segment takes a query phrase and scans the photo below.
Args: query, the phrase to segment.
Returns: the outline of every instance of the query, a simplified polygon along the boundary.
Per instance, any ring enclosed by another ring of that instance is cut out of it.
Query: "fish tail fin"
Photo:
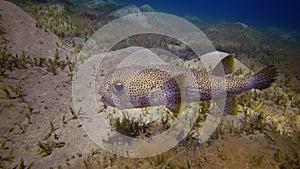
[[[274,65],[270,65],[261,70],[253,76],[252,80],[251,84],[252,83],[253,88],[258,89],[263,89],[268,88],[271,84],[271,83],[275,81],[278,74],[278,70],[276,66]]]

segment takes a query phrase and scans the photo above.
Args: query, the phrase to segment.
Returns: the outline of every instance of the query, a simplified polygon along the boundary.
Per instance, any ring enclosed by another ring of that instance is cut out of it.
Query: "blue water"
[[[296,0],[188,0],[184,1],[174,0],[113,0],[116,2],[123,4],[134,4],[138,6],[142,5],[147,4],[151,5],[155,10],[168,13],[174,14],[178,16],[195,16],[202,20],[206,22],[242,22],[248,25],[256,27],[275,27],[286,30],[291,31],[300,31],[300,1]]]

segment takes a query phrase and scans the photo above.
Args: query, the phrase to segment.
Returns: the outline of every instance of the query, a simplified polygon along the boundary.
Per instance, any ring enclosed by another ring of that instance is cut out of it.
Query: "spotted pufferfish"
[[[162,64],[160,65],[149,65],[143,66],[139,65],[125,67],[121,67],[114,71],[112,71],[103,76],[99,88],[99,93],[101,96],[101,101],[106,104],[121,109],[140,108],[156,106],[166,106],[169,110],[177,115],[180,111],[182,101],[187,102],[192,102],[207,101],[213,98],[223,97],[225,90],[226,100],[224,108],[224,113],[235,114],[237,113],[237,102],[236,95],[251,89],[264,89],[269,87],[275,80],[278,72],[276,66],[272,65],[266,67],[251,77],[240,78],[227,76],[216,74],[211,74],[202,70],[192,69],[186,67],[182,67],[169,64]],[[227,55],[221,62],[225,74],[229,74],[233,72],[234,62],[234,55]]]

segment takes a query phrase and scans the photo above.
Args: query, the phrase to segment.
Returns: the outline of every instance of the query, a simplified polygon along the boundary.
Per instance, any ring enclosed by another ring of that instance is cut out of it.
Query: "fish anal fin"
[[[181,109],[180,103],[174,104],[173,103],[171,104],[168,103],[166,106],[166,108],[170,111],[176,116],[180,113],[180,107]]]
[[[225,114],[236,115],[238,114],[238,100],[236,96],[234,95],[229,95],[231,96],[227,96],[226,99],[225,105],[224,108],[224,112]]]

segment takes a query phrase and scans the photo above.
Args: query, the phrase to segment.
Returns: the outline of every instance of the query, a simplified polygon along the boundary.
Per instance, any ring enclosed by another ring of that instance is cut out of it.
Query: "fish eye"
[[[123,91],[124,87],[123,83],[119,82],[115,83],[114,83],[112,87],[113,91],[118,93]]]

